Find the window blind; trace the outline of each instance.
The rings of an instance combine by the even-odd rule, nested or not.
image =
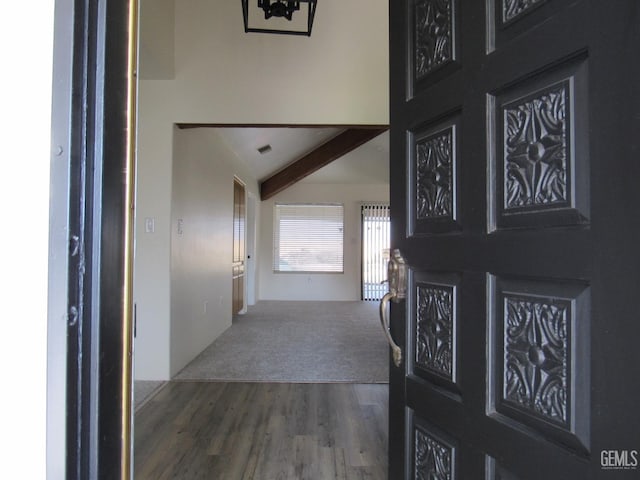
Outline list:
[[[389,285],[381,283],[387,278],[387,264],[389,260],[390,238],[390,210],[388,204],[365,204],[361,206],[362,222],[362,300],[370,300],[375,301],[380,300],[389,289]]]
[[[342,205],[328,204],[276,204],[274,218],[274,256],[273,269],[277,272],[343,272],[343,262],[344,210]]]

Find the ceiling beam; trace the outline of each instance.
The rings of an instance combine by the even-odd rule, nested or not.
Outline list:
[[[337,159],[341,157],[386,131],[388,127],[381,128],[351,128],[344,131],[272,176],[261,182],[260,187],[261,200],[266,200]]]

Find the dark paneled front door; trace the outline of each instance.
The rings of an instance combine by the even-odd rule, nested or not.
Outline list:
[[[640,6],[635,0],[597,1],[531,0],[395,0],[390,3],[391,113],[391,198],[392,248],[399,248],[409,268],[407,300],[392,306],[392,333],[405,355],[399,368],[391,363],[390,406],[390,479],[557,479],[636,478],[640,477],[639,352],[640,324],[635,306],[640,284],[639,168],[640,98],[637,85]]]

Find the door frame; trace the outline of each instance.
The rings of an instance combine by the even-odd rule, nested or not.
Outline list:
[[[135,35],[137,0],[96,3],[88,0],[56,0],[54,63],[57,72],[53,103],[54,144],[62,144],[66,166],[53,169],[51,206],[62,208],[56,212],[64,215],[51,220],[52,242],[50,268],[51,294],[49,316],[49,353],[49,379],[57,379],[48,387],[48,427],[62,427],[48,433],[48,470],[54,466],[66,469],[66,478],[130,478],[131,418],[131,371],[130,356],[131,310],[127,290],[127,266],[131,237],[126,231],[132,207],[130,194],[133,175],[131,159],[133,109],[132,96]],[[90,338],[88,353],[82,357],[82,375],[60,351],[66,352],[67,325],[59,326],[59,318],[52,318],[64,303],[67,320],[76,321],[67,307],[77,302],[69,297],[75,292],[88,296],[95,310],[85,309],[77,320],[98,335]],[[78,291],[78,265],[74,259],[75,240],[67,238],[74,224],[81,224],[87,234],[80,248],[92,253],[91,262],[82,266],[84,281]],[[82,183],[78,176],[89,160],[101,176],[92,177],[97,183]],[[633,291],[612,283],[601,291],[621,300]],[[91,197],[91,223],[82,224],[85,218],[78,207]],[[637,191],[630,200],[617,191],[616,196],[631,206],[640,204]],[[79,388],[62,392],[55,388],[60,380]],[[81,425],[65,423],[61,415],[82,420]],[[625,218],[624,212],[612,212],[611,222]],[[621,246],[625,253],[636,247],[626,240]],[[621,180],[629,186],[635,176],[627,175]],[[608,270],[613,280],[613,266],[628,267],[618,261]],[[70,253],[63,259],[57,257],[63,248]],[[622,304],[618,311],[630,310],[631,305]],[[404,316],[404,312],[397,309],[392,316]],[[401,59],[394,59],[391,68],[397,67]],[[629,103],[638,104],[637,92]],[[390,445],[405,439],[390,438]],[[64,435],[69,441],[56,443]],[[620,353],[612,352],[612,358],[617,359]],[[613,389],[620,390],[621,386],[607,385]],[[70,470],[69,465],[78,467],[77,471]],[[399,390],[390,395],[403,395]],[[395,231],[395,239],[403,232]],[[608,185],[612,180],[603,176]],[[640,73],[635,65],[633,73]],[[71,435],[74,430],[82,435]]]
[[[52,137],[53,145],[51,191],[48,334],[47,441],[47,475],[52,478],[131,478],[132,384],[132,284],[136,86],[138,0],[108,2],[56,0],[54,23],[54,80],[52,104]]]
[[[247,190],[246,207],[245,230],[246,234],[245,247],[246,258],[245,265],[245,307],[255,305],[256,301],[256,250],[258,229],[256,227],[258,223],[257,197],[252,193]]]
[[[56,318],[65,318],[67,313],[68,289],[67,285],[69,264],[67,256],[51,254],[55,252],[67,251],[69,239],[66,233],[68,228],[70,180],[67,162],[52,161],[50,176],[49,253],[48,276],[47,383],[46,466],[47,478],[65,478],[66,466],[66,424],[65,420],[67,413],[66,396],[67,342],[66,327],[52,328]],[[71,99],[72,83],[73,19],[73,0],[57,0],[54,21],[55,41],[53,55],[53,78],[58,79],[53,87],[52,104],[52,124],[51,143],[54,147],[54,156],[59,156],[68,150],[71,128],[69,120]]]
[[[233,182],[234,195],[233,208],[233,219],[234,223],[233,230],[233,254],[235,257],[236,240],[239,242],[239,251],[238,253],[241,258],[238,262],[242,262],[242,276],[241,287],[242,305],[239,310],[235,313],[236,293],[235,287],[232,287],[232,309],[233,315],[237,314],[241,315],[246,313],[248,303],[247,300],[247,264],[246,260],[247,256],[247,192],[246,183],[240,179],[237,175],[234,175]],[[242,202],[240,211],[236,212],[236,199],[235,195],[236,189],[236,185],[242,189]],[[242,235],[236,239],[236,227],[235,224],[236,218],[242,223]],[[236,270],[234,265],[236,261],[234,257],[232,260],[232,270]],[[232,274],[232,281],[235,280]],[[235,216],[237,212],[239,217]]]

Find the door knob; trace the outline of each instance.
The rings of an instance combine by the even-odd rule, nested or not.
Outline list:
[[[407,276],[406,263],[399,250],[395,248],[388,263],[388,272],[389,292],[384,295],[380,303],[380,318],[384,333],[391,348],[394,363],[396,367],[400,367],[402,360],[402,351],[393,338],[390,332],[389,321],[387,313],[389,302],[398,303],[406,298],[406,286]]]

